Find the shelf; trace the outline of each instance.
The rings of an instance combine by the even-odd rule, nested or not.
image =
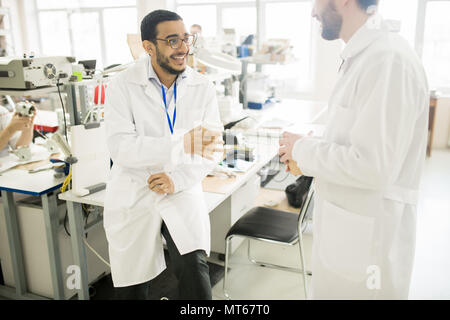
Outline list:
[[[19,96],[28,96],[45,95],[49,93],[56,92],[57,90],[56,86],[48,86],[46,87],[24,90],[26,89],[0,89],[0,95]]]

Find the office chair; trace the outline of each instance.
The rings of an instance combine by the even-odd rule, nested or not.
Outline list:
[[[305,296],[307,299],[307,275],[313,274],[305,269],[305,264],[302,235],[307,225],[305,218],[314,192],[312,182],[308,192],[304,197],[303,202],[299,214],[286,211],[263,207],[257,207],[253,208],[244,215],[231,227],[226,236],[225,243],[225,265],[223,285],[223,291],[226,298],[231,299],[226,289],[226,285],[229,260],[229,253],[231,239],[236,236],[244,237],[248,239],[248,259],[253,263],[261,266],[302,273],[304,286]],[[290,246],[296,245],[298,242],[299,247],[301,264],[301,269],[278,265],[254,260],[250,254],[250,239]]]

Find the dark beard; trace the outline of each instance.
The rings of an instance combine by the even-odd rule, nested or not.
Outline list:
[[[330,1],[321,18],[322,22],[322,37],[326,40],[334,40],[338,39],[342,26],[342,18],[336,10],[336,8],[332,2]]]
[[[179,70],[173,69],[169,64],[169,58],[165,57],[161,54],[160,53],[157,47],[156,48],[157,60],[157,64],[163,69],[169,73],[174,75],[178,75],[184,72],[185,70],[186,69]]]

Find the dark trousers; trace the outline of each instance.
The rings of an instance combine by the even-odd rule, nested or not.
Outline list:
[[[206,253],[202,250],[197,250],[184,255],[180,254],[164,222],[161,231],[166,241],[169,255],[170,263],[177,279],[178,279],[179,299],[186,300],[212,300],[211,288],[208,265],[206,261]],[[143,300],[147,299],[150,281],[127,287],[115,287],[116,299],[122,299]]]

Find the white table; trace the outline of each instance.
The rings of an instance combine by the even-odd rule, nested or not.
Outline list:
[[[30,175],[27,170],[19,169],[12,169],[1,174],[0,177],[0,189],[2,192],[2,199],[5,217],[12,263],[14,273],[15,289],[5,286],[0,286],[0,295],[14,299],[42,299],[43,297],[31,294],[27,290],[22,248],[13,193],[19,193],[32,195],[41,197],[43,209],[52,278],[52,282],[55,299],[64,299],[64,287],[63,278],[61,272],[61,263],[57,233],[59,222],[58,218],[56,196],[53,192],[62,186],[64,178],[55,179],[53,170],[42,171]]]
[[[86,253],[83,241],[83,236],[85,232],[82,214],[81,205],[86,204],[104,207],[105,190],[93,194],[82,197],[77,196],[70,191],[58,195],[60,199],[65,200],[67,204],[69,222],[74,259],[74,263],[80,267],[81,285],[78,291],[78,299],[89,299],[87,270]],[[205,199],[209,213],[214,210],[250,180],[256,173],[276,156],[278,152],[278,146],[277,139],[272,137],[265,144],[260,141],[255,150],[256,160],[254,165],[246,172],[238,177],[226,193],[218,193],[204,192]],[[323,108],[323,104],[300,102],[297,103],[290,101],[279,106],[258,112],[265,113],[264,117],[271,118],[274,114],[278,118],[283,115],[292,122],[294,118],[298,124],[309,122]],[[224,240],[225,238],[223,234],[213,236],[217,236]],[[100,219],[97,223],[101,223]]]
[[[74,259],[74,264],[80,266],[81,285],[78,291],[78,298],[85,300],[89,299],[88,285],[86,252],[83,240],[85,229],[82,217],[82,210],[81,205],[85,204],[104,207],[105,190],[93,194],[82,197],[77,196],[71,191],[59,194],[59,199],[67,201],[68,216]],[[243,185],[261,169],[266,164],[277,155],[277,149],[274,145],[270,151],[265,150],[263,154],[247,172],[239,175],[227,193],[216,193],[206,192],[204,193],[208,211],[211,212]],[[100,219],[97,223],[101,223]]]

